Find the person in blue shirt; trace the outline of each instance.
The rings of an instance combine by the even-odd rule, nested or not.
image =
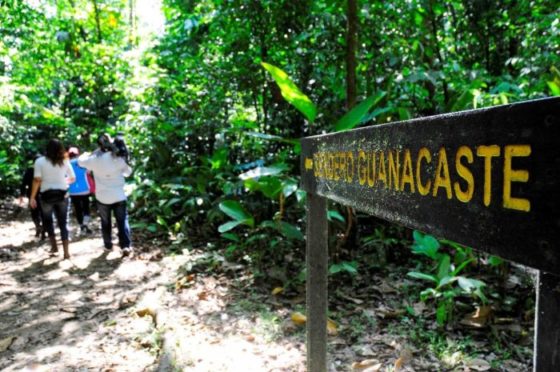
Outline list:
[[[76,218],[82,234],[91,234],[92,232],[88,225],[90,219],[90,201],[89,199],[91,192],[87,177],[87,170],[84,168],[78,165],[78,161],[79,149],[76,147],[71,147],[68,151],[70,159],[70,163],[74,171],[76,178],[75,182],[70,185],[69,190],[72,205],[73,205]]]

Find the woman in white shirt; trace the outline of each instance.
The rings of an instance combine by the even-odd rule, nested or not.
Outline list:
[[[69,259],[69,245],[67,224],[68,206],[68,185],[75,181],[75,174],[70,164],[64,147],[60,141],[56,139],[51,139],[47,146],[46,155],[39,158],[35,161],[34,168],[34,176],[30,200],[30,204],[31,208],[37,208],[36,197],[38,192],[40,191],[44,227],[49,237],[51,245],[50,253],[54,255],[58,252],[53,222],[53,213],[55,213],[60,231],[63,247],[64,259]]]

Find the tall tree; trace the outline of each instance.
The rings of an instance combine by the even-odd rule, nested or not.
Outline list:
[[[347,25],[346,48],[346,106],[348,110],[355,106],[357,98],[356,67],[357,34],[358,32],[358,6],[357,4],[358,0],[348,0],[347,5]]]

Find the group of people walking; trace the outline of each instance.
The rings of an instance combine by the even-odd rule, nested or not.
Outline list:
[[[22,182],[21,197],[28,196],[32,218],[36,228],[36,236],[44,239],[47,234],[51,246],[50,253],[57,256],[59,249],[55,233],[53,215],[56,219],[60,233],[64,260],[70,257],[68,224],[69,204],[73,205],[77,222],[83,234],[92,234],[88,224],[90,220],[90,194],[95,196],[98,214],[101,220],[101,226],[104,248],[108,251],[112,250],[112,228],[111,215],[114,214],[118,231],[119,244],[123,256],[128,256],[132,254],[131,237],[124,189],[125,179],[133,172],[126,158],[115,153],[107,144],[111,144],[111,138],[106,133],[98,138],[98,150],[80,155],[78,147],[71,147],[67,152],[61,141],[52,138],[47,145],[45,155],[36,157],[33,166],[25,172]]]

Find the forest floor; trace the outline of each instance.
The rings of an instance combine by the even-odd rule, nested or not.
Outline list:
[[[305,328],[291,320],[296,311],[305,311],[303,294],[289,296],[271,293],[271,288],[261,288],[254,283],[253,276],[244,266],[230,263],[217,254],[195,249],[185,250],[178,254],[166,254],[165,244],[156,240],[136,239],[136,256],[123,258],[118,250],[104,253],[98,227],[90,236],[75,236],[70,243],[71,260],[62,260],[61,256],[49,257],[49,242],[34,238],[34,229],[25,209],[18,207],[14,199],[0,204],[0,370],[15,371],[305,371]],[[418,346],[411,335],[423,328],[434,329],[432,324],[415,325],[419,318],[407,318],[393,305],[402,297],[395,289],[395,282],[374,277],[367,289],[333,288],[337,297],[330,309],[337,324],[329,339],[329,371],[363,370],[370,371],[525,371],[531,369],[531,321],[513,319],[499,328],[482,328],[475,334],[462,330],[449,332],[440,348]],[[499,344],[483,338],[491,332],[497,332],[516,345],[510,349],[498,351]],[[410,305],[417,312],[428,312],[420,302]],[[416,336],[417,340],[432,337],[433,333]],[[462,352],[477,347],[478,353]]]

